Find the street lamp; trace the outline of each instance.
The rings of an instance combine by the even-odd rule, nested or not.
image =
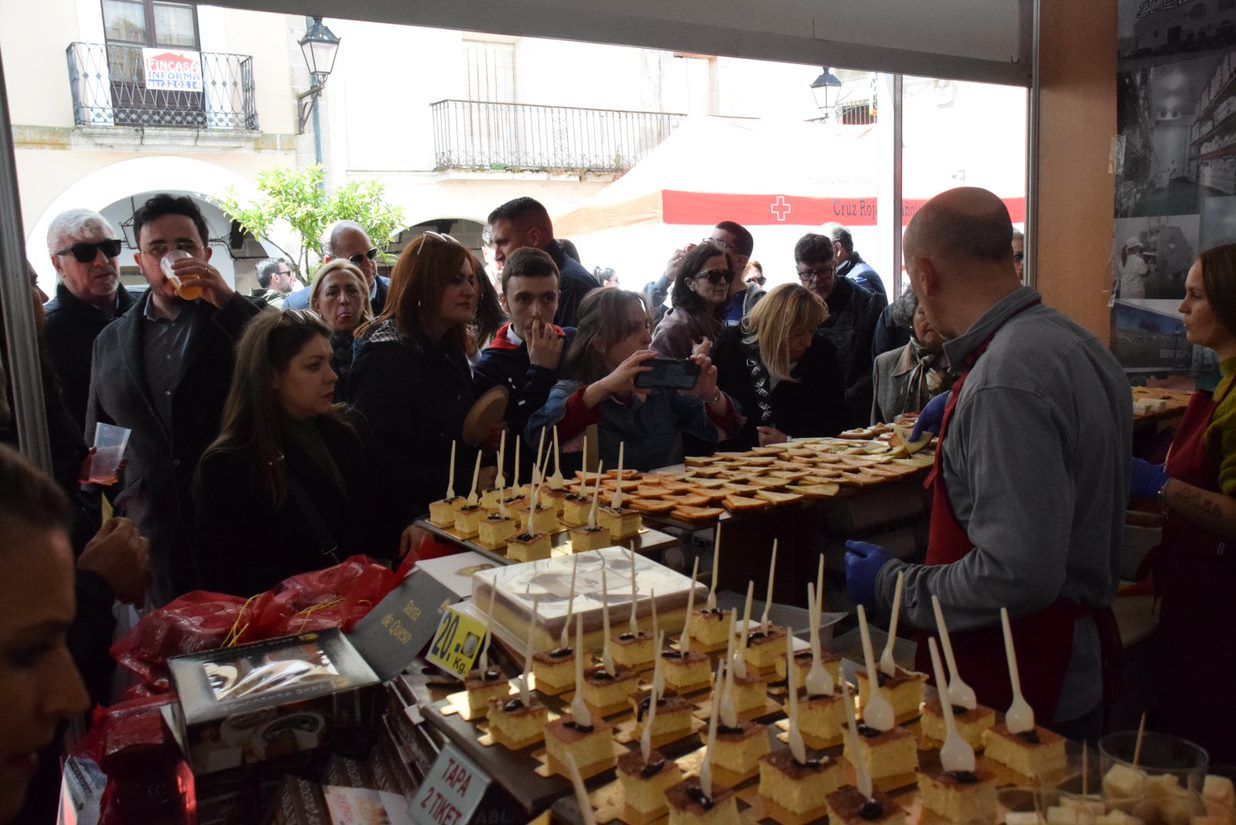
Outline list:
[[[311,113],[316,115],[316,105],[328,76],[331,74],[341,39],[322,23],[322,18],[314,16],[305,34],[299,42],[311,79],[310,89],[298,96],[299,130],[302,134]]]
[[[835,103],[832,90],[839,90],[842,86],[842,81],[833,74],[828,67],[822,67],[821,73],[810,85],[817,107],[823,113],[822,120],[828,118]]]

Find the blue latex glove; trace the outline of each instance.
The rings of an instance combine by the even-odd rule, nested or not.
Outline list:
[[[1143,459],[1134,457],[1131,462],[1131,474],[1130,497],[1134,499],[1156,499],[1164,484],[1169,480],[1162,464],[1153,464]]]
[[[875,584],[879,571],[891,558],[882,547],[862,541],[846,541],[847,552],[845,557],[846,589],[847,595],[856,605],[861,604],[870,609],[875,606]]]
[[[941,426],[944,411],[951,396],[951,389],[931,399],[922,410],[919,415],[911,435],[911,441],[918,441],[923,432],[929,432],[934,436],[938,436]]]

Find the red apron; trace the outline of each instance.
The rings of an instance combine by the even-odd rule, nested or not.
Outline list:
[[[1020,667],[1021,690],[1041,724],[1052,722],[1071,655],[1075,622],[1092,615],[1098,624],[1102,646],[1105,697],[1109,695],[1111,677],[1118,673],[1119,635],[1111,610],[1082,607],[1058,601],[1035,613],[1011,619],[1011,628]],[[924,564],[941,565],[959,561],[974,549],[974,544],[958,521],[948,496],[943,474],[943,447],[948,427],[968,374],[990,343],[998,329],[968,357],[963,374],[953,385],[951,396],[943,414],[933,468],[925,483],[932,491],[929,543]],[[957,665],[965,681],[974,689],[980,703],[1003,711],[1012,701],[1001,625],[996,615],[994,625],[950,634]],[[916,668],[930,675],[932,670],[925,636],[918,646]],[[1005,321],[1039,304],[1037,298]]]
[[[1169,732],[1198,743],[1209,751],[1212,763],[1236,761],[1236,706],[1231,702],[1236,688],[1236,647],[1229,636],[1236,627],[1236,547],[1228,554],[1223,539],[1168,509],[1161,544],[1143,564],[1153,569],[1155,587],[1162,600],[1157,636],[1159,664],[1155,671],[1159,681],[1159,703],[1155,716],[1155,729]],[[1194,393],[1175,435],[1165,468],[1170,477],[1208,491],[1219,492],[1218,469],[1205,444],[1205,435],[1218,402],[1207,392]]]

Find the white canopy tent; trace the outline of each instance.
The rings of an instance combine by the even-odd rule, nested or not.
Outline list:
[[[342,12],[352,19],[670,49],[677,51],[801,63],[1033,87],[1038,0],[769,0],[755,5],[746,0],[663,0],[657,3],[632,3],[627,0],[368,0],[353,0],[344,7],[315,0],[223,0],[219,5],[269,12],[331,16]],[[19,444],[33,460],[50,469],[33,313],[29,298],[13,143],[0,54],[0,216],[0,303]],[[891,192],[879,196],[900,211],[900,78],[893,82],[893,122],[880,151],[880,163],[890,163],[894,170]],[[879,232],[899,259],[900,232],[888,225]],[[1032,92],[1030,124],[1033,145],[1035,96]],[[1031,168],[1029,192],[1033,200],[1034,172]]]

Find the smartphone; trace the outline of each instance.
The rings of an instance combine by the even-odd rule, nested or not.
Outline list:
[[[650,366],[651,369],[636,376],[635,386],[642,389],[666,388],[671,389],[691,389],[695,387],[701,370],[694,361],[663,358],[654,358],[644,362],[643,366]]]

